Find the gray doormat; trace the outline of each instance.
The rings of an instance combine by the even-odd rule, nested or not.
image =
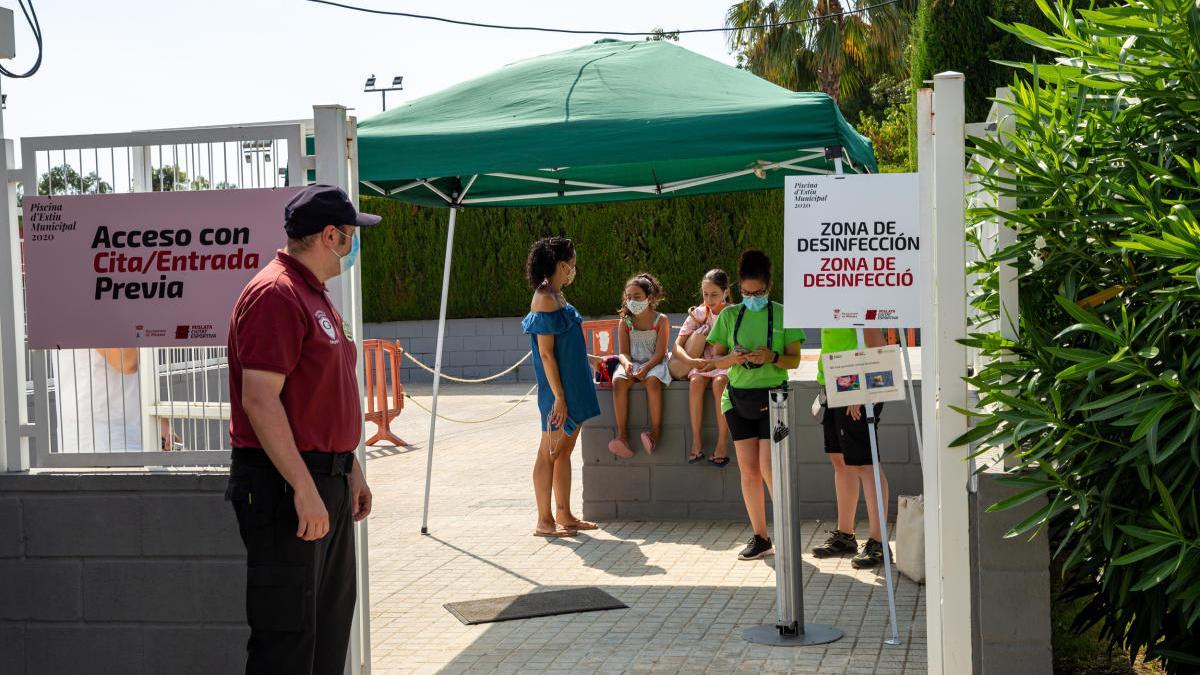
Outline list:
[[[468,625],[564,614],[627,608],[625,604],[597,587],[531,593],[513,596],[449,603],[443,606],[464,624]]]

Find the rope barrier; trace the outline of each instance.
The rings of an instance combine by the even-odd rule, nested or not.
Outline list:
[[[504,411],[492,417],[478,420],[465,420],[453,418],[438,414],[437,418],[445,421],[463,424],[480,424],[493,421],[511,412],[527,400],[537,388],[535,384],[523,397],[510,407]],[[433,416],[433,411],[424,406],[411,395],[405,394],[406,398],[419,408]]]
[[[443,372],[441,378],[455,382],[471,384],[482,383],[497,379],[512,372],[530,358],[532,352],[528,352],[519,361],[506,369],[498,373],[487,377],[475,379],[453,377]],[[435,370],[422,362],[414,356],[406,349],[403,354],[410,359],[415,364],[430,374],[435,374]]]

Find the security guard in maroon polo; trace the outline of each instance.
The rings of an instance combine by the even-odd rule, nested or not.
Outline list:
[[[233,309],[228,342],[233,457],[227,499],[232,502],[248,556],[246,611],[250,630],[246,675],[342,675],[357,592],[352,520],[359,521],[370,513],[372,496],[354,454],[362,429],[355,346],[343,330],[343,320],[329,298],[324,282],[352,266],[360,247],[357,227],[378,224],[380,217],[358,213],[343,190],[318,184],[301,190],[285,209],[286,248],[248,283]]]

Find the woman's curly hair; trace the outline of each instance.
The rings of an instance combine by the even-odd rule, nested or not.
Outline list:
[[[571,239],[560,237],[542,238],[533,244],[528,255],[526,265],[527,280],[531,289],[536,290],[548,281],[554,274],[559,262],[568,262],[576,257],[575,247]]]

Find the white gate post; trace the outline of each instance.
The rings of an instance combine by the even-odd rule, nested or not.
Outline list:
[[[966,161],[965,146],[964,75],[948,71],[935,76],[932,107],[933,217],[932,261],[927,299],[930,310],[927,339],[923,341],[923,388],[928,424],[924,439],[927,551],[933,558],[927,558],[929,663],[930,673],[972,673],[972,597],[969,541],[967,450],[948,445],[967,430],[967,418],[951,408],[967,408],[967,351],[957,340],[965,338],[967,326],[965,212]]]
[[[165,354],[170,359],[170,350],[161,351],[149,348],[139,348],[138,353],[138,374],[141,408],[142,451],[152,451],[160,449],[159,417],[154,414],[160,401],[160,385],[158,377],[158,355]],[[129,149],[129,158],[130,190],[135,193],[147,193],[153,190],[151,149],[146,146],[134,146]],[[170,368],[167,369],[167,379],[171,377]],[[172,417],[168,416],[169,423],[173,425]]]
[[[1019,336],[1019,310],[1017,270],[1014,260],[1008,259],[997,263],[998,272],[1000,309],[999,330],[1002,338],[1015,341]],[[1015,119],[1010,108],[1002,103],[996,103],[997,112],[995,140],[1003,144],[1005,134],[1011,134],[1015,127]],[[1018,224],[1007,222],[997,217],[997,250],[1003,250],[1016,244]],[[996,206],[1003,212],[1010,212],[1016,209],[1016,199],[1008,195],[997,196]],[[1006,100],[1011,96],[1010,90],[1006,87],[996,89],[996,98],[1001,101]],[[1001,168],[997,170],[1002,179],[1012,180],[1012,173],[1006,169]]]
[[[345,107],[337,105],[314,106],[315,165],[317,182],[336,186],[345,190],[357,207],[357,166],[356,131],[353,127],[353,118],[348,120]],[[370,637],[368,579],[367,520],[355,525],[356,571],[356,587],[357,601],[352,625],[346,670],[347,675],[370,674]],[[355,344],[358,355],[356,378],[358,382],[360,404],[365,397],[364,382],[364,364],[362,344],[361,259],[346,273],[336,279],[336,284],[328,284],[335,298],[340,300],[339,310]],[[364,438],[361,430],[356,454],[362,471],[366,475],[366,462]]]
[[[22,279],[22,260],[16,202],[15,181],[19,174],[10,170],[14,161],[11,142],[2,139],[3,147],[0,151],[0,223],[4,223],[0,230],[0,434],[0,472],[16,472],[29,470],[29,443],[22,431],[29,421],[26,394],[26,380],[24,347],[25,315]],[[36,191],[36,184],[26,188]],[[0,122],[0,138],[3,133]]]
[[[921,463],[923,478],[925,547],[927,664],[929,674],[943,673],[942,658],[942,624],[941,607],[943,595],[940,558],[941,542],[937,506],[939,502],[938,464],[927,452],[933,436],[932,423],[935,404],[933,382],[937,379],[938,363],[931,344],[935,330],[934,319],[937,311],[934,287],[936,276],[934,271],[933,132],[933,93],[931,88],[922,88],[917,92],[916,115],[921,234],[925,241],[921,249],[920,265],[927,273],[927,283],[920,289],[924,299],[921,305],[922,400],[922,418],[925,422],[925,432],[922,436]]]

